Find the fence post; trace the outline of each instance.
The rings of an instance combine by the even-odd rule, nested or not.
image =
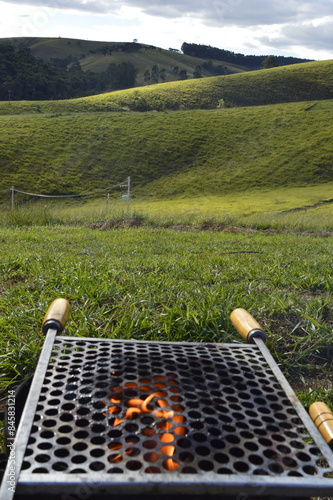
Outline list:
[[[130,177],[129,175],[127,181],[128,181],[127,198],[127,213],[129,213],[130,205]]]
[[[14,200],[14,195],[15,189],[13,185],[10,190],[11,190],[11,209],[13,210],[15,205]]]

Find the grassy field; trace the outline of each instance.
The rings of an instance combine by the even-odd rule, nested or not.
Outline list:
[[[128,338],[225,341],[236,337],[228,319],[229,311],[238,306],[247,307],[270,332],[269,339],[274,354],[306,405],[318,398],[333,402],[332,371],[332,266],[330,261],[333,229],[331,204],[279,214],[273,211],[282,207],[292,210],[304,204],[316,204],[321,197],[330,193],[332,185],[325,185],[325,192],[317,187],[289,190],[247,192],[235,197],[168,200],[157,202],[131,200],[129,215],[124,200],[112,201],[107,207],[105,200],[82,203],[27,204],[15,210],[2,209],[0,223],[1,256],[0,323],[1,335],[2,389],[26,377],[36,363],[42,340],[38,334],[41,317],[50,301],[59,295],[69,298],[73,308],[69,334]]]
[[[213,227],[211,221],[199,228],[150,226],[100,230],[100,224],[75,226],[71,224],[15,227],[12,219],[12,226],[1,228],[1,286],[0,305],[2,389],[17,383],[33,371],[43,340],[39,333],[42,317],[51,301],[59,295],[68,298],[72,306],[71,319],[68,325],[68,335],[162,340],[208,341],[217,342],[239,340],[229,321],[229,314],[236,307],[245,307],[260,321],[269,334],[269,347],[306,404],[320,397],[333,404],[332,369],[333,342],[331,333],[333,324],[332,275],[332,238],[319,234],[256,231],[233,226]],[[130,218],[136,223],[141,219],[133,213]]]
[[[268,189],[280,186],[288,187],[321,184],[333,180],[331,142],[333,130],[332,115],[333,101],[319,101],[256,107],[157,113],[76,113],[3,116],[0,124],[1,192],[13,186],[36,193],[53,194],[85,193],[95,189],[106,189],[130,175],[134,194],[139,197],[172,198],[179,195],[188,198],[200,195],[218,195],[255,188]]]
[[[300,232],[304,231],[324,234],[333,232],[333,203],[332,199],[333,181],[323,184],[306,186],[265,189],[249,189],[245,191],[227,193],[219,196],[198,196],[190,198],[184,197],[158,199],[154,197],[147,198],[131,197],[129,205],[126,200],[121,199],[121,192],[107,199],[102,192],[97,198],[85,197],[75,200],[44,199],[37,203],[35,197],[29,197],[16,193],[14,199],[15,210],[11,209],[11,190],[7,191],[0,215],[0,227],[15,227],[61,225],[85,225],[92,224],[100,228],[127,224],[166,228],[175,227],[182,229],[194,230],[204,228],[219,230],[233,226],[251,229],[266,229],[279,231]]]
[[[71,335],[169,340],[222,341],[236,338],[228,318],[232,309],[241,305],[253,313],[269,332],[269,346],[306,404],[322,393],[332,403],[332,208],[332,99],[332,61],[215,78],[165,84],[70,101],[1,103],[0,146],[1,169],[0,262],[1,275],[0,306],[2,389],[17,383],[33,371],[42,342],[38,327],[48,304],[58,296],[66,296],[72,304],[72,318],[68,328]],[[34,199],[15,194],[15,210],[10,210],[10,190],[13,186],[36,193],[61,194],[93,193],[77,201],[44,201],[37,204]],[[118,186],[130,175],[133,187],[129,214]],[[316,95],[316,101],[294,102],[263,106],[270,95],[272,102],[297,101]],[[249,107],[222,107],[243,105],[245,99]],[[107,206],[106,193],[112,195]]]
[[[332,70],[333,61],[240,75],[160,85],[69,101],[0,103],[0,153],[1,167],[0,190],[0,391],[3,400],[6,392],[34,371],[43,342],[39,327],[49,304],[57,297],[66,297],[71,305],[71,315],[66,331],[67,335],[106,338],[209,342],[242,341],[230,323],[229,314],[235,307],[243,307],[253,314],[267,332],[269,348],[305,406],[317,400],[324,400],[333,408],[333,290],[332,237],[333,233],[332,108]],[[15,209],[10,209],[12,185],[36,193],[59,194],[80,193],[84,195],[80,200],[42,200],[15,193]],[[120,198],[125,189],[118,186],[130,175],[133,182],[130,207]],[[300,101],[266,106],[269,93],[273,102]],[[309,95],[316,95],[315,100],[305,102]]]
[[[323,61],[291,65],[230,75],[163,83],[132,89],[118,91],[92,96],[64,101],[26,101],[0,102],[0,115],[28,113],[56,113],[98,111],[126,111],[130,110],[139,111],[159,111],[185,109],[212,109],[218,106],[235,107],[268,105],[282,103],[333,99],[333,81],[332,72],[333,60]]]
[[[332,61],[323,61],[219,77],[173,82],[67,101],[0,102],[0,147],[1,174],[0,183],[0,199],[4,200],[11,186],[34,193],[55,194],[87,193],[95,189],[103,189],[107,192],[118,193],[114,187],[130,175],[133,193],[139,198],[154,199],[182,197],[188,199],[199,196],[217,196],[254,189],[270,189],[283,186],[287,188],[322,184],[333,181],[331,141],[333,130],[332,119]]]

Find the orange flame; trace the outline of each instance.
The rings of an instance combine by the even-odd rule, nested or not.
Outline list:
[[[150,413],[151,411],[148,407],[148,405],[152,400],[155,396],[155,393],[154,393],[150,395],[149,395],[144,401],[141,407],[142,412],[146,413]]]
[[[174,441],[174,435],[170,433],[165,433],[161,434],[160,438],[159,438],[161,442],[165,443],[169,443]]]
[[[108,446],[109,449],[112,450],[117,450],[122,448],[124,446],[120,443],[116,443],[118,442],[114,443],[110,443]]]
[[[157,425],[159,429],[166,431],[171,429],[172,427],[172,423],[168,421],[163,421],[159,423],[157,424],[159,425]]]
[[[180,426],[174,429],[175,434],[180,435],[185,435],[187,431],[188,430],[184,427]]]
[[[121,411],[119,407],[117,406],[112,406],[108,408],[109,413],[111,414],[115,413],[119,413]]]
[[[175,452],[175,447],[173,446],[168,445],[166,446],[161,447],[160,451],[165,455],[169,456],[173,456]]]
[[[178,425],[171,431],[175,424],[183,424],[186,418],[181,414],[175,415],[175,412],[180,413],[185,409],[179,404],[183,399],[179,396],[174,395],[180,392],[179,388],[175,387],[179,383],[175,380],[168,380],[163,376],[154,376],[153,380],[145,379],[140,380],[139,385],[134,382],[125,382],[124,387],[118,386],[111,388],[113,394],[110,398],[110,402],[114,404],[108,407],[108,413],[114,416],[111,426],[118,426],[125,420],[132,420],[141,414],[149,414],[158,419],[162,419],[157,425],[157,429],[149,426],[142,430],[142,435],[147,436],[154,436],[159,428],[162,432],[159,437],[160,442],[164,445],[159,450],[161,454],[167,457],[163,462],[163,467],[170,471],[178,470],[179,464],[172,458],[176,451],[176,447],[170,444],[174,442],[177,435],[185,435],[187,432],[186,426]],[[152,386],[159,390],[149,394],[145,399],[135,398],[127,399],[126,404],[127,408],[124,415],[124,419],[117,418],[115,415],[121,411],[120,404],[124,397],[120,393],[127,389],[134,389],[138,387],[142,393],[151,392]],[[158,460],[159,455],[153,451],[145,455],[147,461],[154,462]],[[116,453],[109,457],[109,461],[115,463],[122,461],[122,455]],[[108,448],[113,451],[119,450],[123,447],[121,443],[111,443]],[[166,409],[169,405],[165,398],[169,395],[174,404],[171,409]],[[159,468],[149,467],[145,472],[158,472]],[[174,374],[168,374],[168,378],[176,379]],[[155,397],[155,409],[150,405]],[[126,455],[130,454],[128,450],[125,450]]]
[[[141,412],[140,408],[131,407],[133,408],[127,408],[125,415],[125,419],[132,420],[137,415],[141,413]]]
[[[163,408],[167,407],[168,405],[167,401],[163,400],[164,399],[159,399],[157,402],[160,407]]]
[[[183,423],[185,419],[183,415],[176,415],[174,416],[173,416],[172,420],[177,423]]]
[[[156,410],[152,413],[158,418],[165,418],[165,419],[173,417],[174,413],[172,410]]]
[[[119,396],[113,396],[110,398],[110,402],[115,403],[119,403],[121,401],[121,397]]]
[[[166,459],[163,464],[166,469],[170,471],[174,471],[178,469],[179,465],[175,460],[171,459]]]
[[[130,399],[127,404],[129,405],[127,406],[134,407],[138,407],[140,408],[143,403],[143,400],[141,399]]]

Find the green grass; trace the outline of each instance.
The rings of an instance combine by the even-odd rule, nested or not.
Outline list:
[[[208,78],[163,84],[64,101],[24,102],[0,102],[0,112],[3,116],[0,125],[0,150],[1,166],[0,195],[4,200],[11,186],[37,193],[54,194],[87,193],[95,189],[108,189],[121,181],[130,175],[134,194],[138,197],[155,199],[180,197],[215,196],[257,188],[268,189],[323,184],[333,180],[331,141],[333,127],[331,119],[333,100],[325,100],[332,96],[332,60],[277,68],[224,77]],[[226,105],[251,106],[213,109],[192,109],[218,107],[222,99]],[[304,102],[258,106],[262,104],[305,99]],[[305,101],[310,98],[323,100]]]
[[[10,228],[1,230],[0,268],[1,274],[0,319],[1,337],[0,341],[2,388],[19,381],[33,371],[43,340],[39,332],[42,318],[51,300],[59,296],[68,298],[71,304],[71,318],[68,324],[68,335],[107,338],[126,338],[179,341],[204,341],[219,342],[239,340],[230,323],[229,314],[236,307],[243,307],[249,310],[268,332],[269,347],[290,380],[298,383],[302,376],[305,383],[304,397],[311,401],[310,391],[314,381],[320,380],[333,404],[330,382],[332,373],[332,328],[333,324],[331,238],[257,232],[217,233],[212,231],[183,233],[161,228],[138,228],[108,231],[101,231],[79,227],[54,226],[50,227]]]
[[[190,198],[154,199],[133,197],[128,208],[127,202],[121,199],[120,192],[107,201],[102,192],[97,199],[84,198],[76,201],[46,199],[39,202],[20,194],[15,195],[15,210],[10,209],[11,193],[7,191],[7,201],[3,205],[0,214],[0,227],[15,227],[60,225],[83,225],[92,224],[98,227],[107,227],[127,224],[161,228],[176,227],[189,230],[208,229],[219,231],[241,228],[266,229],[279,231],[298,232],[304,231],[324,234],[333,232],[333,203],[331,198],[333,182],[317,185],[312,185],[296,188],[255,189],[216,196],[199,196]]]
[[[151,71],[152,67],[156,65],[161,69],[166,69],[166,82],[179,81],[179,76],[172,70],[177,65],[179,69],[186,70],[188,78],[193,78],[193,74],[197,66],[207,63],[207,60],[176,53],[161,49],[156,50],[148,49],[141,50],[137,52],[128,53],[122,52],[114,52],[110,55],[94,54],[90,54],[80,61],[81,66],[83,71],[104,72],[110,63],[119,64],[126,62],[133,64],[137,69],[136,87],[147,85],[144,79],[144,74],[146,70]],[[230,64],[221,63],[221,61],[212,61],[215,66],[223,65],[230,74],[243,72],[244,71]],[[203,77],[210,77],[212,73],[202,68],[201,73]]]
[[[104,72],[111,63],[120,64],[127,61],[136,67],[138,72],[136,82],[137,86],[145,85],[144,78],[144,73],[147,69],[151,70],[153,66],[157,64],[160,69],[166,69],[166,81],[171,81],[178,80],[178,75],[172,71],[175,66],[187,71],[188,78],[193,78],[193,73],[196,67],[206,62],[207,64],[207,59],[202,59],[171,51],[143,44],[141,50],[129,52],[114,51],[110,54],[104,55],[95,51],[106,47],[112,50],[113,46],[118,44],[118,42],[103,42],[62,38],[28,38],[22,37],[20,38],[0,39],[0,43],[11,43],[14,47],[23,46],[28,49],[33,56],[44,60],[50,63],[52,58],[64,59],[70,56],[77,58],[83,71]],[[213,60],[213,64],[217,66],[221,65],[227,69],[228,73],[237,73],[248,70],[248,68],[242,68],[236,65]],[[203,77],[211,76],[212,72],[207,71],[203,67],[202,72]]]
[[[231,105],[244,102],[245,95],[250,104],[264,103],[270,90],[273,100],[299,100],[307,97],[308,88],[321,100],[330,95],[332,62],[302,65],[227,77],[166,84],[69,101],[29,103],[0,103],[0,111],[3,115],[0,126],[1,190],[3,205],[0,220],[0,266],[1,272],[0,307],[2,388],[19,381],[33,370],[42,344],[38,326],[49,302],[58,296],[68,297],[72,305],[72,318],[68,328],[71,335],[168,340],[224,341],[235,338],[228,315],[234,307],[242,306],[251,311],[270,333],[270,348],[290,378],[298,382],[303,377],[302,397],[308,402],[323,386],[331,401],[332,316],[331,251],[332,213],[332,99],[264,106],[135,113],[128,110],[217,107],[220,99]],[[88,197],[76,202],[45,201],[36,203],[20,195],[15,196],[16,210],[8,210],[11,185],[33,192],[51,194],[92,193],[93,201]],[[114,187],[129,175],[133,188],[130,215],[120,197],[123,188]],[[104,202],[107,191],[111,193],[109,206]],[[128,111],[116,113],[109,109]]]
[[[294,103],[259,107],[156,113],[76,113],[3,116],[0,125],[0,144],[1,168],[0,191],[8,190],[11,186],[37,193],[56,194],[85,193],[97,188],[106,189],[130,175],[134,194],[138,197],[168,198],[219,195],[256,188],[266,189],[323,184],[333,180],[331,141],[333,126],[331,119],[333,100],[311,103]]]
[[[210,217],[219,220],[226,216],[231,216],[238,220],[242,218],[261,215],[265,217],[278,216],[277,220],[282,220],[295,214],[297,218],[309,215],[309,219],[314,215],[313,220],[314,226],[318,229],[323,221],[322,216],[318,217],[314,216],[319,212],[331,214],[331,203],[328,203],[332,196],[333,182],[328,182],[322,184],[297,187],[276,187],[257,189],[256,188],[240,191],[225,193],[218,195],[197,196],[192,198],[180,196],[174,198],[156,199],[152,197],[141,199],[135,197],[132,204],[136,211],[149,215],[155,218],[174,217],[195,221]],[[320,206],[315,206],[326,199],[327,203]]]
[[[247,97],[251,105],[266,98],[261,85],[271,88],[275,99],[303,99],[309,81],[321,100],[330,92],[330,78],[318,67],[331,71],[331,62],[320,66],[299,66],[295,74],[287,68],[254,73],[251,80],[209,79],[164,85],[70,101],[34,103],[0,103],[0,140],[2,209],[0,215],[0,392],[17,384],[34,371],[43,341],[40,330],[43,315],[52,300],[60,296],[69,298],[71,314],[66,333],[73,336],[204,342],[227,342],[239,340],[229,320],[229,314],[235,307],[243,307],[252,313],[268,333],[268,346],[305,406],[320,398],[333,406],[332,367],[333,340],[332,259],[332,153],[331,149],[333,101],[327,100],[242,108],[154,112],[107,112],[111,109],[161,109],[212,107],[222,98],[233,104]],[[38,193],[83,193],[100,191],[77,201],[34,201],[21,195],[15,195],[16,210],[9,210],[11,185]],[[123,189],[111,187],[131,174],[133,190],[129,215],[120,196]],[[105,198],[106,192],[112,192],[108,207]],[[287,94],[282,88],[290,80]]]
[[[261,70],[230,75],[164,83],[81,98],[64,101],[13,101],[10,105],[7,101],[0,103],[0,114],[41,113],[62,113],[67,112],[129,110],[140,111],[157,111],[185,109],[210,109],[223,105],[227,107],[237,107],[267,105],[291,102],[326,100],[333,98],[333,81],[332,72],[333,60],[328,60],[273,68],[268,70]]]
[[[13,211],[3,209],[0,224],[0,280],[0,393],[17,384],[33,372],[43,343],[40,328],[43,316],[50,302],[60,296],[68,298],[72,307],[66,333],[70,336],[151,340],[229,342],[242,341],[230,323],[229,314],[236,307],[244,307],[256,317],[268,334],[268,346],[305,407],[317,400],[323,400],[333,408],[332,363],[333,344],[332,337],[333,318],[332,281],[332,236],[322,230],[322,215],[316,211],[329,208],[325,205],[305,211],[312,213],[311,226],[316,233],[303,232],[293,233],[305,229],[286,220],[276,231],[256,231],[264,206],[272,217],[277,206],[297,208],[302,203],[315,204],[325,194],[329,194],[331,186],[298,189],[246,192],[237,197],[238,213],[230,195],[220,198],[202,198],[196,214],[184,210],[198,208],[197,200],[160,201],[161,217],[156,214],[157,204],[132,200],[130,215],[126,211],[126,204],[120,201],[107,207],[105,202],[67,203],[61,206],[57,200],[47,207],[31,203]],[[240,221],[247,216],[241,212],[251,205],[259,220],[247,228],[240,226]],[[233,214],[208,218],[223,202],[234,209]],[[126,227],[142,223],[143,227]]]

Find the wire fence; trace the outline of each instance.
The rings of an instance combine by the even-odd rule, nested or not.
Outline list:
[[[126,188],[126,194],[122,194],[122,198],[126,200],[128,208],[129,210],[130,192],[130,176],[124,181],[115,183],[115,184],[102,189],[96,189],[92,191],[83,193],[75,194],[54,195],[34,193],[18,189],[13,186],[9,189],[3,190],[0,191],[1,193],[5,193],[9,191],[11,194],[11,208],[14,209],[15,207],[15,194],[22,194],[28,196],[45,199],[59,199],[80,198],[92,196],[95,196],[102,193],[107,196],[107,201],[109,198],[109,191],[119,187]]]

